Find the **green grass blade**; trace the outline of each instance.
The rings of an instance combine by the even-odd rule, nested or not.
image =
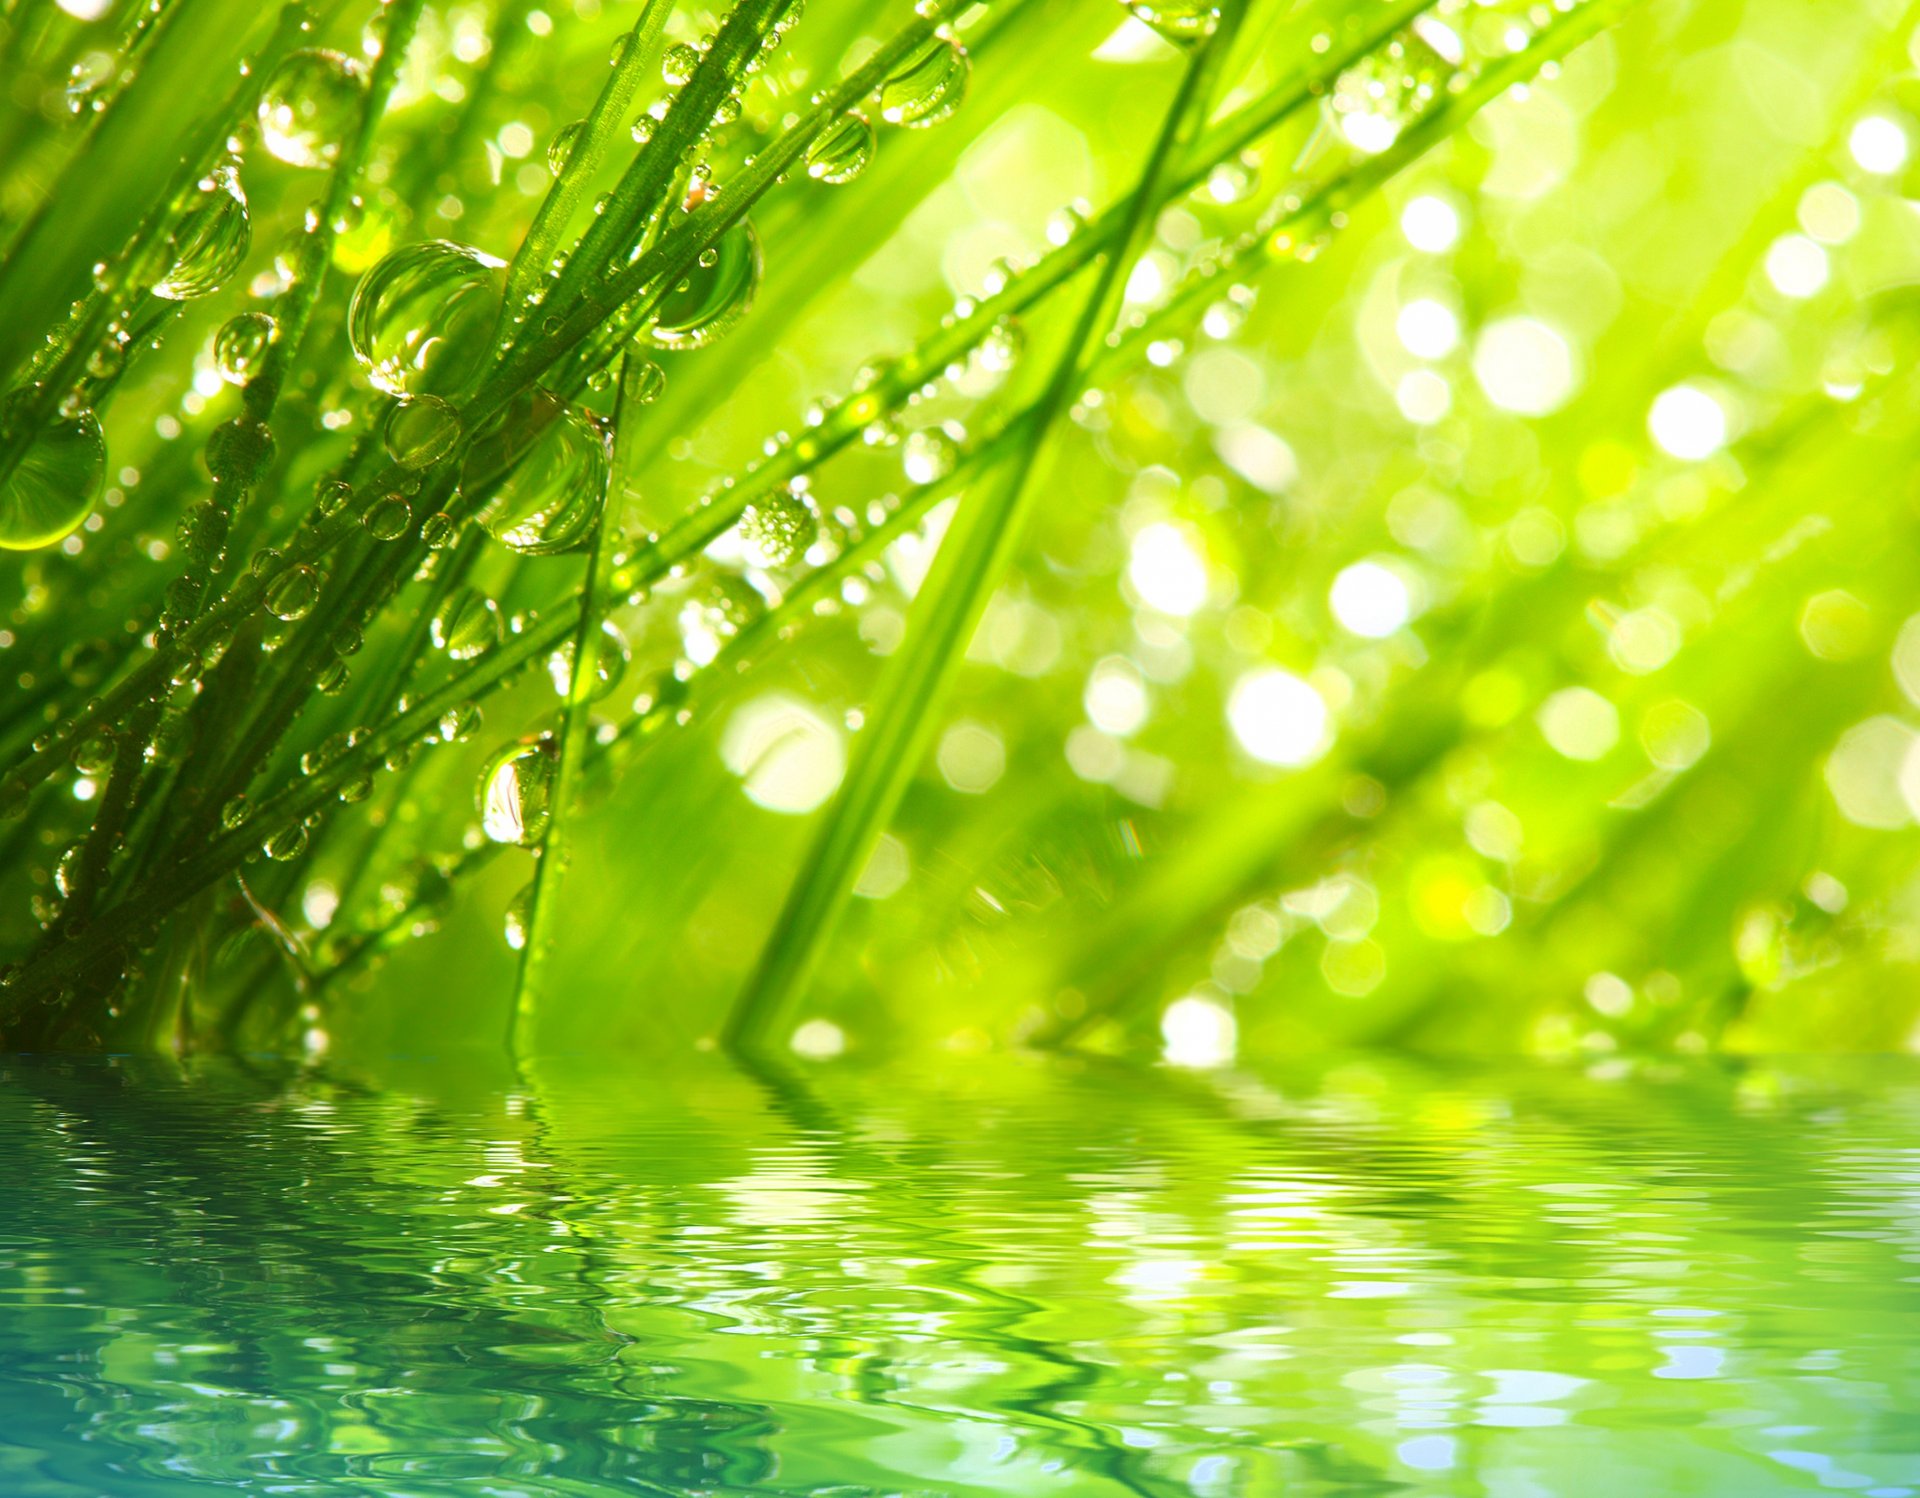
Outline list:
[[[1152,221],[1165,177],[1175,169],[1185,144],[1202,123],[1245,6],[1228,6],[1215,30],[1196,47],[1128,205],[1125,229],[1102,265],[1081,317],[1059,358],[1027,442],[985,494],[965,496],[913,607],[905,639],[876,690],[871,725],[858,741],[845,778],[763,950],[761,960],[729,1015],[724,1035],[731,1046],[749,1051],[763,1046],[810,981],[855,878],[916,769],[935,726],[933,717],[997,581],[1019,543],[1031,492],[1028,484],[1048,429],[1079,388],[1092,347],[1111,324],[1124,278]]]

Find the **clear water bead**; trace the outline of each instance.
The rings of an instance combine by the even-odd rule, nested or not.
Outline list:
[[[391,395],[455,394],[479,372],[485,357],[504,286],[504,263],[476,249],[448,241],[434,240],[403,246],[386,256],[363,276],[354,293],[348,313],[348,338],[354,354],[375,387]]]
[[[103,490],[107,454],[99,422],[90,411],[71,417],[54,416],[35,424],[32,415],[33,395],[23,389],[0,404],[0,462],[11,460],[11,466],[0,474],[0,550],[31,550],[54,544],[73,532],[86,518]]]
[[[304,49],[290,54],[271,75],[262,93],[257,112],[262,143],[269,154],[289,165],[302,168],[324,168],[334,163],[359,114],[367,81],[366,71],[354,58],[328,49]]]

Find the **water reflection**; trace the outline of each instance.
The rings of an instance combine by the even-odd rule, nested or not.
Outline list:
[[[1920,1493],[1920,1067],[1906,1061],[1553,1070],[1443,1070],[1401,1060],[1215,1074],[1013,1059],[866,1072],[841,1064],[755,1076],[712,1063],[637,1076],[563,1065],[497,1084],[453,1068],[376,1079],[231,1063],[194,1065],[0,1058],[0,1128],[12,1166],[0,1205],[0,1493],[167,1495],[224,1484],[267,1493],[1244,1495],[1421,1492],[1498,1495]]]

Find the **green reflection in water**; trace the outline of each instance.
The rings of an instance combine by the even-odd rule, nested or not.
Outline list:
[[[199,1492],[438,1494],[1235,1495],[1431,1492],[1511,1498],[1853,1491],[1886,1498],[1920,1491],[1920,1069],[1905,1061],[1455,1071],[1395,1060],[1215,1074],[1006,1059],[911,1071],[831,1067],[754,1077],[714,1063],[645,1077],[560,1067],[499,1083],[425,1066],[373,1080],[279,1068],[0,1058],[0,1135],[10,1165],[0,1207],[0,1493],[131,1496]]]

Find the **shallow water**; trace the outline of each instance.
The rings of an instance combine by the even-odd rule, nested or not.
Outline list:
[[[1920,1493],[1920,1066],[1908,1061],[1456,1069],[1392,1060],[1222,1074],[1003,1059],[908,1071],[828,1066],[755,1077],[708,1062],[659,1077],[556,1066],[518,1080],[423,1064],[378,1081],[279,1067],[0,1058],[0,1494],[135,1495],[198,1492],[438,1494],[1235,1495],[1429,1492],[1501,1495]]]

